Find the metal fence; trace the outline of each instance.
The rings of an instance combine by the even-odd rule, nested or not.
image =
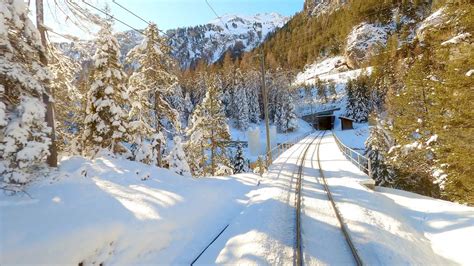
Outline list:
[[[342,143],[333,130],[333,135],[337,144],[339,148],[343,153],[347,159],[348,159],[362,171],[371,177],[371,164],[370,159],[369,159],[351,148]]]
[[[290,140],[286,142],[277,144],[270,152],[270,154],[268,152],[266,155],[266,165],[267,167],[275,161],[280,155],[290,148],[295,144],[299,142],[314,132],[315,131],[311,131],[304,134],[294,139]],[[270,155],[271,153],[271,161],[270,158],[269,154]]]

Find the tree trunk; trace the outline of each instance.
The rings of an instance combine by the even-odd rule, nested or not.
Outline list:
[[[215,163],[215,147],[213,139],[211,142],[211,168],[212,176],[215,176],[215,168],[216,170]]]
[[[52,94],[48,83],[45,87],[45,92],[43,95],[43,101],[46,106],[46,113],[45,120],[47,124],[51,129],[51,133],[50,136],[51,140],[51,144],[49,148],[49,154],[47,158],[47,162],[50,167],[57,167],[57,152],[55,132],[53,104],[51,100]],[[45,30],[43,26],[44,21],[43,6],[43,0],[36,0],[36,17],[37,27],[40,34],[42,45],[44,50],[40,54],[40,60],[43,65],[46,66],[48,65],[46,53],[47,45],[45,33]]]
[[[161,140],[159,140],[157,146],[156,145],[157,149],[157,165],[158,167],[162,167],[162,160],[161,147],[162,143],[161,145]]]

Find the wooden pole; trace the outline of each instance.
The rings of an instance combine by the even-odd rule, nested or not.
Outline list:
[[[262,49],[261,56],[261,61],[262,83],[262,94],[264,106],[265,125],[266,127],[266,145],[267,161],[267,165],[268,165],[272,162],[271,145],[270,141],[269,122],[268,100],[268,92],[266,88],[265,75],[265,57],[264,52]]]
[[[51,100],[52,94],[48,83],[45,87],[45,93],[43,93],[43,101],[46,106],[46,113],[45,120],[47,124],[51,129],[51,133],[50,136],[51,140],[51,144],[49,148],[49,154],[47,158],[47,162],[50,167],[57,167],[57,162],[58,158],[57,152],[55,132],[54,117],[53,103]],[[39,32],[41,39],[42,45],[44,50],[40,54],[40,60],[43,65],[46,66],[48,65],[47,57],[46,55],[47,43],[45,33],[44,23],[43,0],[36,0],[36,16],[37,28]]]

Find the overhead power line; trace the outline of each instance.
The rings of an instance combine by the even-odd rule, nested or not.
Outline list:
[[[218,15],[218,14],[208,1],[209,0],[205,0],[205,1],[208,6],[216,16],[221,22],[223,24],[223,28],[224,27],[228,30],[225,23],[224,22],[221,17],[221,16]]]
[[[119,22],[137,32],[144,36],[145,36],[144,32],[135,28],[134,27],[119,19],[105,11],[98,8],[88,3],[84,0],[82,0],[82,2],[94,9],[111,18],[114,20]],[[130,13],[139,18],[143,21],[149,25],[151,24],[131,11],[118,3],[114,0],[113,1],[113,2]],[[159,44],[161,45],[168,48],[172,51],[174,52],[178,52],[177,50],[170,46],[166,44],[162,43]],[[161,30],[157,29],[161,32],[163,32],[169,39],[169,36]]]
[[[84,0],[81,1],[84,3],[95,10],[96,10],[117,21],[128,27],[141,34],[143,35],[145,34],[141,31],[135,28],[128,24],[117,18],[111,14],[107,13],[107,12],[95,7],[92,5],[88,3]]]
[[[115,0],[112,0],[112,2],[121,8],[128,12],[142,21],[150,25],[151,23],[142,17],[138,15],[123,5],[119,3]],[[168,37],[169,38],[171,37],[164,31],[158,28],[158,31],[162,33]]]
[[[149,25],[150,25],[150,22],[147,21],[130,10],[114,0],[112,0],[112,2],[128,12],[144,22]]]

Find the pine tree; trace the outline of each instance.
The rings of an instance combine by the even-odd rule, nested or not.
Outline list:
[[[172,124],[176,130],[180,129],[179,113],[170,105],[166,98],[173,90],[177,88],[177,77],[173,74],[174,66],[174,62],[169,55],[169,49],[162,39],[158,34],[158,30],[155,24],[150,24],[145,31],[146,37],[141,44],[132,49],[127,56],[127,61],[132,62],[136,62],[139,66],[136,72],[132,74],[129,80],[132,100],[131,120],[133,121],[133,140],[137,143],[144,143],[152,138],[156,134],[165,134],[164,129],[168,122]],[[161,158],[165,145],[164,140],[167,138],[156,138],[158,141],[155,148],[157,154],[156,165],[162,166]]]
[[[249,106],[247,96],[247,92],[244,86],[243,76],[239,68],[236,72],[235,85],[234,90],[233,103],[234,109],[233,107],[232,115],[235,120],[237,128],[244,131],[248,129],[249,125]]]
[[[207,173],[212,175],[216,174],[218,166],[229,166],[229,161],[226,155],[226,144],[230,139],[230,134],[221,100],[222,95],[221,90],[217,87],[215,77],[208,79],[208,90],[202,103],[198,106],[193,114],[190,127],[188,128],[187,133],[189,140],[187,144],[187,149],[192,157],[187,157],[196,162],[191,165],[194,174],[201,172]],[[209,151],[210,166],[207,165],[207,159],[206,150]]]
[[[318,96],[320,101],[324,103],[327,103],[328,101],[327,95],[326,88],[322,81],[318,78],[315,83],[315,84],[317,91]]]
[[[243,154],[243,150],[242,145],[239,144],[237,148],[237,150],[236,154],[234,158],[234,167],[233,167],[235,175],[236,174],[246,172],[248,171],[248,166],[245,159]]]
[[[86,150],[96,152],[98,148],[102,148],[107,149],[115,153],[125,153],[127,150],[120,142],[129,140],[129,135],[127,131],[128,125],[128,114],[124,108],[128,103],[129,98],[126,88],[126,75],[119,60],[120,54],[118,42],[112,33],[112,26],[110,22],[105,22],[98,34],[97,43],[98,48],[93,58],[94,62],[94,68],[90,77],[91,82],[87,96],[87,103],[85,123],[85,129],[83,134]]]
[[[348,82],[346,89],[347,95],[346,116],[347,116],[353,119],[357,122],[366,122],[368,118],[370,112],[369,85],[369,81],[367,76],[363,74],[356,79]]]
[[[336,86],[334,82],[330,82],[328,86],[328,90],[330,95],[331,95],[331,100],[333,104],[336,101],[337,97],[337,95]]]
[[[175,136],[173,140],[174,141],[174,145],[167,159],[167,160],[169,164],[169,168],[176,173],[180,175],[187,176],[191,176],[191,171],[189,166],[186,160],[186,156],[184,152],[182,144],[181,139],[179,136]]]
[[[185,93],[184,104],[184,118],[187,125],[188,119],[189,121],[189,116],[190,116],[194,108],[193,104],[191,100],[191,97],[189,92],[187,92]]]
[[[371,171],[372,177],[375,181],[376,185],[381,186],[392,186],[395,181],[395,175],[394,170],[390,167],[388,158],[387,154],[394,143],[393,139],[389,136],[389,132],[384,128],[381,120],[377,119],[377,123],[376,126],[370,128],[370,135],[366,142],[366,149],[365,153],[368,157],[371,163]]]
[[[54,94],[55,103],[56,135],[56,143],[59,151],[68,151],[74,153],[79,145],[80,132],[84,129],[82,125],[84,119],[83,114],[85,107],[83,103],[85,96],[78,86],[75,83],[77,71],[80,67],[79,63],[66,56],[53,45],[48,48],[49,54],[48,67],[52,74],[53,78],[51,82],[51,87]]]
[[[45,88],[52,76],[40,60],[40,55],[44,54],[44,48],[41,43],[38,33],[28,16],[28,11],[23,1],[8,0],[0,3],[0,63],[0,181],[9,184],[25,184],[32,180],[36,168],[45,162],[51,140],[49,136],[50,130],[45,121],[46,107],[42,99]]]
[[[298,126],[298,122],[294,103],[289,91],[286,89],[281,90],[278,102],[278,108],[276,112],[276,122],[278,129],[282,132],[290,132],[295,130]]]
[[[249,118],[250,122],[258,124],[260,121],[261,113],[260,113],[259,94],[261,82],[258,72],[252,70],[246,74],[246,79],[245,86],[247,94],[248,105],[249,113]]]

